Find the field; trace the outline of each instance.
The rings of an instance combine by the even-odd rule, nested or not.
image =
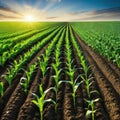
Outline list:
[[[18,23],[20,22],[13,23],[5,22],[1,22],[0,25],[0,120],[120,120],[120,28],[120,22],[84,22],[64,23],[60,22],[52,23],[33,23]]]

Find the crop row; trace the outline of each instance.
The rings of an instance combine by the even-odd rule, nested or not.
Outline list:
[[[58,43],[59,38],[62,32],[62,37],[64,34],[64,33],[62,28],[59,32],[47,48],[45,52],[45,54],[42,54],[43,58],[43,60],[39,59],[39,63],[40,69],[42,73],[42,77],[43,79],[46,75],[48,70],[49,69],[48,64],[50,57],[50,56],[52,53],[57,42],[57,46],[60,45],[61,39]],[[36,100],[32,100],[32,101],[39,109],[40,115],[40,119],[43,120],[43,114],[44,104],[47,102],[51,102],[55,104],[56,107],[56,102],[54,100],[50,99],[45,99],[46,95],[49,91],[53,89],[53,91],[54,89],[57,97],[58,87],[57,85],[59,84],[56,84],[55,87],[51,87],[47,89],[46,89],[44,92],[43,87],[41,83],[39,86],[39,92],[40,96],[37,95],[33,93],[33,94],[36,98]],[[55,83],[59,82],[58,81],[59,75],[58,73],[58,76],[54,76]]]
[[[2,36],[0,36],[0,40],[3,40],[1,41],[11,38],[9,37],[13,38],[19,35],[21,35],[31,31],[32,30],[26,30],[24,31],[20,31],[13,33],[8,33],[10,34],[6,33],[2,34]]]

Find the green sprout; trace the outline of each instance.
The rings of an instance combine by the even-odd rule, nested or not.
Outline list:
[[[57,111],[57,99],[58,89],[61,83],[61,81],[59,81],[60,77],[60,76],[62,69],[58,69],[57,65],[56,64],[52,64],[53,67],[55,71],[55,75],[53,77],[55,82],[55,86],[50,88],[51,89],[55,91],[56,98],[54,103],[55,107],[55,111]]]
[[[83,99],[88,103],[88,109],[85,116],[86,116],[87,120],[90,116],[91,114],[92,116],[92,120],[95,120],[95,112],[98,110],[95,110],[95,102],[97,102],[101,99],[99,98],[92,100]]]
[[[4,92],[4,87],[3,82],[0,82],[0,96],[3,96]]]
[[[26,77],[21,77],[20,82],[20,83],[23,87],[24,88],[24,92],[27,93],[28,92],[28,88],[30,81],[31,78],[36,68],[37,64],[36,62],[35,64],[34,64],[29,67],[29,71],[25,71],[26,75]]]
[[[38,56],[39,65],[42,73],[42,77],[44,77],[46,72],[47,72],[47,68],[49,57],[47,57],[43,54],[42,53],[43,59],[43,61],[41,61],[41,60]]]
[[[51,99],[49,99],[45,100],[45,97],[47,93],[48,93],[50,89],[48,89],[45,91],[43,91],[42,84],[41,85],[40,83],[39,88],[40,97],[37,95],[33,93],[31,93],[35,96],[36,100],[32,100],[33,103],[39,108],[40,116],[40,120],[43,120],[43,111],[45,103],[50,102],[52,102],[54,105],[55,102]]]
[[[9,86],[11,85],[14,77],[15,77],[16,73],[16,72],[13,67],[10,67],[8,70],[6,75],[3,75],[4,79],[8,82]]]
[[[8,56],[8,52],[4,52],[0,57],[0,64],[3,68],[4,66]]]

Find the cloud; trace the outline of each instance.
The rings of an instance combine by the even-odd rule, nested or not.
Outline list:
[[[15,11],[10,9],[11,8],[6,8],[2,6],[0,6],[0,11],[10,12],[12,13],[19,14]]]
[[[21,14],[9,8],[6,8],[2,6],[0,6],[0,12],[7,12],[19,15],[21,15]]]
[[[7,16],[0,14],[0,19],[2,19],[7,18]]]
[[[88,17],[86,18],[90,19],[103,20],[120,20],[120,7],[114,7],[116,8],[111,8],[99,10],[93,11],[89,13],[88,12]]]
[[[47,0],[45,1],[52,2],[61,2],[61,0]]]
[[[19,13],[11,9],[6,7],[0,6],[0,19],[12,19],[21,18],[22,15]]]
[[[116,7],[112,8],[98,10],[90,11],[79,11],[72,13],[70,13],[68,14],[72,16],[70,17],[72,21],[92,21],[92,20],[96,21],[97,19],[97,21],[102,20],[100,21],[109,20],[107,21],[112,20],[118,20],[116,21],[120,20],[120,7]]]
[[[12,21],[15,20],[19,20],[18,17],[12,16],[8,16],[1,14],[0,15],[0,20],[6,21],[7,20],[11,21],[12,19]]]
[[[46,17],[46,19],[55,19],[59,17],[56,16],[54,17]]]
[[[69,13],[71,15],[77,15],[86,13],[86,11],[78,11]]]
[[[112,13],[120,13],[120,7],[114,7],[116,8],[111,8],[99,10],[97,10],[90,13],[94,15],[96,14],[100,14],[109,13],[111,14]]]
[[[13,12],[11,9],[3,7],[4,6],[0,6],[0,10],[5,11],[9,11]]]

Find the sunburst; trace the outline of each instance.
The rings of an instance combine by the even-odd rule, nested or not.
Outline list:
[[[26,15],[25,17],[25,21],[29,22],[33,22],[35,20],[34,16],[30,15]]]

